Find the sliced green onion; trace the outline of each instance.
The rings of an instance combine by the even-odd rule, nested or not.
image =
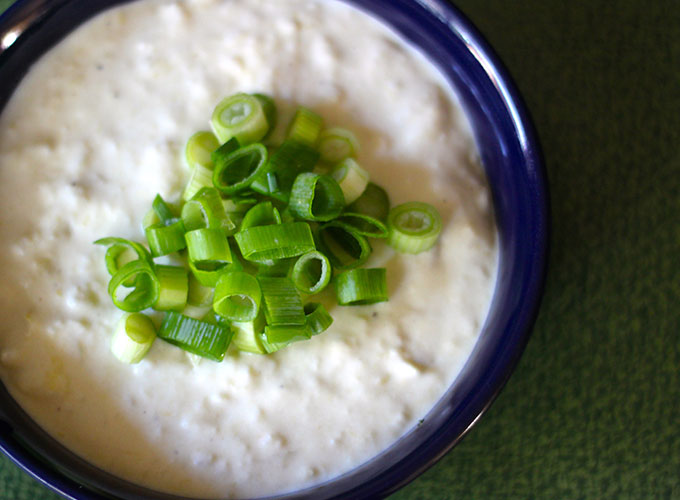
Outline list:
[[[212,151],[210,156],[212,168],[224,161],[227,156],[235,151],[240,148],[240,144],[236,138],[232,138]]]
[[[347,158],[341,162],[331,171],[331,175],[341,187],[345,200],[346,204],[350,204],[358,199],[367,187],[370,177],[367,171],[362,168],[353,158]]]
[[[241,224],[241,231],[249,228],[250,227],[281,223],[281,217],[278,209],[274,207],[270,201],[265,201],[253,206],[245,215]]]
[[[389,300],[386,281],[386,268],[361,268],[346,271],[337,275],[334,280],[338,302],[341,305],[365,305]]]
[[[151,347],[156,337],[156,332],[155,327],[150,318],[141,313],[126,313],[120,319],[116,327],[111,343],[111,349],[113,354],[121,361],[128,364],[132,364],[140,362],[145,356]]]
[[[182,219],[186,231],[190,231],[203,228],[222,229],[226,235],[231,235],[236,232],[236,225],[232,218],[227,215],[219,192],[213,187],[207,187],[198,191],[191,200],[187,201],[182,208]]]
[[[213,165],[211,158],[211,153],[217,149],[220,145],[214,134],[208,131],[199,131],[190,137],[185,148],[185,159],[188,166],[193,169],[198,165],[211,170]]]
[[[257,192],[277,199],[287,203],[292,185],[299,174],[305,172],[311,172],[319,159],[319,153],[313,148],[303,143],[293,140],[286,140],[271,155],[265,170],[252,184],[251,188]]]
[[[222,100],[216,107],[212,115],[211,124],[213,131],[219,140],[223,143],[235,137],[241,145],[247,145],[258,141],[264,137],[269,128],[261,103],[256,97],[245,94],[236,94]]]
[[[146,237],[153,256],[157,257],[169,254],[181,250],[186,247],[185,236],[185,229],[182,219],[177,219],[168,225],[162,222],[148,227],[145,230]]]
[[[291,280],[299,291],[308,294],[314,294],[319,292],[325,288],[330,281],[332,272],[330,263],[327,257],[319,251],[313,251],[300,256],[294,265],[291,272]]]
[[[388,228],[389,234],[388,243],[398,251],[412,254],[416,254],[429,249],[436,243],[442,228],[442,222],[438,211],[430,204],[419,202],[408,202],[395,207],[390,211],[388,219]]]
[[[387,227],[383,222],[373,217],[359,213],[343,212],[336,220],[352,227],[357,233],[367,237],[380,238],[386,238],[388,235],[388,231]]]
[[[185,307],[187,303],[189,285],[188,282],[188,272],[184,267],[161,265],[157,265],[155,269],[160,288],[158,299],[153,307],[157,311],[176,311],[181,312]]]
[[[235,271],[223,273],[216,284],[213,302],[213,308],[217,314],[229,320],[243,322],[255,319],[259,311],[262,295],[259,282],[257,278],[247,273]]]
[[[345,270],[354,268],[359,266],[366,262],[372,251],[372,249],[366,237],[357,232],[353,227],[338,221],[332,221],[318,228],[317,233],[317,241],[318,249],[327,256],[335,270]]]
[[[266,320],[268,325],[305,325],[305,316],[301,298],[299,293],[289,278],[271,277],[260,276],[257,278],[262,292],[262,301]]]
[[[359,148],[359,143],[354,134],[349,130],[342,128],[332,128],[323,131],[320,135],[317,147],[320,153],[321,160],[327,163],[335,164],[347,158],[355,156]]]
[[[312,335],[310,329],[305,325],[301,326],[285,325],[267,325],[260,336],[261,344],[267,353],[273,353],[295,342],[306,340],[310,339]]]
[[[157,302],[160,292],[160,285],[153,268],[152,264],[145,260],[140,259],[128,263],[122,266],[113,276],[108,285],[108,293],[112,299],[113,303],[120,309],[127,312],[138,312],[153,306]],[[131,279],[134,284],[134,288],[126,294],[125,286]]]
[[[189,180],[182,195],[182,199],[185,201],[189,200],[201,189],[207,187],[213,187],[213,169],[202,166],[197,164],[192,172]]]
[[[269,136],[274,129],[276,125],[277,121],[277,110],[275,102],[273,98],[265,94],[258,93],[254,93],[253,96],[259,101],[261,105],[269,127],[265,137]]]
[[[264,331],[265,322],[263,314],[260,314],[253,320],[245,322],[239,322],[235,321],[231,322],[231,327],[234,333],[232,340],[233,345],[241,351],[249,352],[259,354],[263,354],[267,352],[264,348],[261,341],[260,334]]]
[[[346,209],[347,212],[364,214],[386,223],[390,208],[390,201],[388,196],[383,188],[374,183],[369,182],[361,196],[354,202],[348,205]]]
[[[304,309],[306,316],[306,323],[312,335],[317,335],[323,332],[332,324],[333,320],[332,318],[326,309],[321,303],[311,303],[305,304]]]
[[[157,335],[162,339],[181,348],[186,351],[216,361],[222,361],[227,351],[233,333],[229,328],[188,317],[176,312],[167,312]]]
[[[192,231],[186,233],[186,238],[190,268],[199,282],[206,286],[214,286],[219,276],[233,260],[227,238],[222,230],[205,228]]]
[[[107,251],[106,257],[107,261],[107,269],[112,276],[125,263],[116,261],[121,254],[121,247],[112,250],[113,246],[117,246],[119,245],[130,249],[137,255],[138,259],[143,260],[153,266],[153,258],[147,249],[141,244],[124,238],[114,237],[107,237],[96,240],[94,244],[106,246],[110,247]],[[119,264],[115,267],[109,267],[109,259],[111,263],[116,262]],[[111,253],[109,258],[109,252]]]
[[[244,258],[250,261],[261,262],[295,257],[315,249],[313,237],[309,225],[303,221],[270,225],[251,227],[236,234],[235,239]]]
[[[110,275],[114,275],[120,268],[127,263],[139,259],[139,255],[134,250],[128,246],[123,244],[114,244],[107,249],[105,257],[106,268]],[[125,286],[132,286],[133,282],[132,281],[128,283],[124,283]]]
[[[316,145],[323,125],[323,119],[316,113],[306,107],[300,106],[296,111],[288,130],[287,138],[301,142],[313,147]]]
[[[206,286],[200,283],[194,275],[190,272],[188,280],[188,289],[187,304],[195,306],[211,306],[212,304],[214,292],[214,287]]]
[[[232,194],[246,189],[261,172],[266,163],[267,157],[267,149],[261,143],[256,143],[241,148],[220,159],[219,163],[215,165],[213,173],[213,185],[222,192],[228,194]]]
[[[170,207],[158,193],[152,203],[152,208],[157,215],[160,222],[166,225],[176,220],[176,217],[173,213]]]
[[[327,221],[336,218],[345,206],[342,190],[335,180],[328,176],[311,173],[302,173],[296,178],[292,187],[289,206],[291,213],[298,218],[317,221]]]

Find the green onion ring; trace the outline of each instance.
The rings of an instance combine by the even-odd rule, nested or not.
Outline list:
[[[241,148],[224,157],[219,164],[216,164],[213,173],[213,184],[217,189],[226,194],[234,194],[247,188],[258,176],[266,164],[268,152],[265,146],[259,143],[255,143]]]
[[[389,300],[386,281],[386,268],[360,268],[346,271],[341,273],[336,276],[334,281],[338,303],[341,305],[366,305]]]
[[[389,244],[400,252],[415,254],[428,250],[435,244],[442,229],[442,222],[439,213],[432,205],[421,202],[408,202],[395,207],[390,212],[388,218]]]
[[[138,312],[153,306],[158,299],[160,292],[160,285],[153,268],[147,261],[139,259],[128,263],[122,266],[111,279],[108,286],[108,293],[112,299],[113,303],[120,309],[127,312]],[[120,287],[125,287],[124,283],[130,279],[134,279],[134,289],[125,296],[121,298],[119,297]]]
[[[291,190],[289,209],[294,216],[302,219],[316,221],[328,221],[336,218],[341,212],[345,205],[344,196],[342,190],[336,181],[328,176],[311,173],[302,173],[296,178]]]
[[[295,263],[291,271],[291,279],[298,290],[306,294],[314,294],[319,292],[325,288],[330,282],[332,273],[330,263],[327,257],[322,253],[316,250],[307,253],[299,257]]]

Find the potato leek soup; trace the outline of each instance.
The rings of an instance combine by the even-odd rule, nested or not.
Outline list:
[[[344,474],[384,450],[423,419],[457,376],[475,344],[489,307],[496,278],[498,251],[491,196],[466,117],[447,83],[425,59],[372,17],[336,0],[140,0],[104,12],[68,36],[33,66],[0,115],[0,240],[2,331],[0,338],[0,376],[15,399],[50,434],[85,459],[118,476],[154,489],[196,497],[251,497],[296,490]],[[124,364],[111,351],[111,338],[122,312],[114,307],[106,290],[110,277],[103,262],[105,249],[92,243],[111,234],[144,243],[141,220],[157,194],[172,202],[179,201],[190,174],[183,157],[188,137],[206,128],[216,102],[238,92],[267,94],[275,100],[280,123],[268,139],[279,144],[298,105],[308,106],[324,118],[324,126],[351,129],[361,144],[355,159],[388,194],[393,206],[415,199],[435,206],[444,224],[436,246],[416,255],[400,254],[382,240],[373,239],[368,267],[386,268],[389,301],[371,305],[339,306],[331,290],[318,295],[334,319],[328,331],[265,356],[230,349],[223,361],[200,360],[158,338],[140,363]]]

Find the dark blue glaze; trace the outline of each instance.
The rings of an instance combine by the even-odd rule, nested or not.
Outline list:
[[[458,379],[420,425],[376,458],[339,478],[314,488],[272,499],[381,498],[412,480],[433,464],[461,439],[492,402],[504,385],[523,351],[538,310],[546,272],[549,213],[546,177],[540,150],[531,122],[520,97],[501,63],[476,29],[445,0],[344,0],[389,24],[428,57],[441,71],[457,92],[470,119],[492,190],[500,236],[500,272],[490,312],[476,346]],[[0,385],[0,448],[21,468],[65,497],[85,500],[107,498],[176,500],[180,498],[153,492],[122,481],[86,463],[59,445],[31,421]],[[25,19],[31,19],[29,28],[0,58],[0,108],[4,104],[32,61],[75,26],[102,9],[125,1],[107,0],[21,0],[0,17],[0,37],[7,28]]]

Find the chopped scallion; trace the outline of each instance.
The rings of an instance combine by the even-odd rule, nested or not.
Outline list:
[[[233,333],[229,328],[188,317],[176,312],[167,312],[164,318],[158,333],[158,337],[191,353],[216,361],[222,361],[227,351]]]
[[[353,158],[347,158],[334,167],[330,174],[339,184],[344,196],[346,204],[351,204],[359,198],[366,188],[369,182],[370,177],[367,171],[360,166]]]
[[[353,227],[338,221],[331,221],[318,228],[317,233],[317,241],[318,249],[326,255],[330,261],[334,269],[339,270],[343,270],[355,268],[365,263],[372,251],[371,247],[366,237],[357,232]]]
[[[243,322],[255,319],[259,311],[262,295],[259,282],[257,278],[247,273],[235,271],[223,273],[216,284],[213,302],[213,308],[217,314],[229,320]]]
[[[298,290],[306,294],[314,294],[319,292],[325,288],[330,281],[332,272],[330,263],[327,257],[317,250],[301,255],[294,265],[291,271],[291,279]]]
[[[304,309],[306,316],[306,323],[312,335],[317,335],[325,331],[332,323],[334,321],[326,309],[322,304],[310,302],[310,303],[305,304]]]
[[[336,276],[334,281],[336,289],[337,300],[340,305],[367,305],[388,300],[388,294],[386,280],[386,268],[360,268],[346,271],[341,273]]]
[[[220,145],[214,134],[208,131],[199,131],[190,137],[185,148],[185,159],[188,166],[192,169],[199,165],[208,169],[212,169],[211,153],[217,149]]]
[[[359,143],[354,134],[349,130],[342,128],[332,128],[323,131],[320,135],[317,148],[320,152],[321,160],[330,164],[335,164],[342,161],[347,158],[355,156],[359,148]]]
[[[296,178],[291,191],[289,209],[294,216],[307,220],[320,221],[328,221],[337,217],[344,207],[345,202],[342,190],[335,180],[328,176],[311,173],[302,173]]]
[[[241,148],[221,158],[219,162],[215,166],[213,173],[213,183],[215,187],[223,193],[228,194],[236,193],[245,189],[258,177],[265,165],[267,160],[267,149],[261,143],[256,143]]]
[[[212,115],[211,124],[213,131],[221,143],[225,143],[232,138],[236,138],[241,145],[247,145],[258,141],[263,138],[270,128],[260,101],[256,97],[246,94],[236,94],[222,100],[216,107]]]
[[[121,361],[128,364],[132,364],[140,362],[145,356],[151,347],[156,337],[156,330],[154,325],[150,318],[141,313],[126,313],[120,319],[116,327],[111,343],[111,349],[114,355]]]
[[[262,276],[257,278],[262,292],[262,301],[266,320],[268,325],[305,325],[305,316],[300,295],[290,279],[278,277],[266,277]]]
[[[157,265],[155,268],[157,278],[159,282],[159,296],[153,308],[159,311],[169,311],[169,310],[181,312],[186,307],[189,287],[188,280],[188,272],[184,267],[161,265]]]
[[[251,227],[236,234],[235,238],[243,256],[247,260],[257,262],[282,259],[298,256],[315,249],[314,240],[309,225],[303,222],[286,223]]]
[[[323,125],[323,119],[316,113],[306,107],[300,106],[296,111],[288,130],[287,138],[298,141],[313,147],[316,145]]]
[[[408,202],[395,207],[390,211],[388,219],[388,228],[389,234],[388,243],[398,251],[406,253],[415,254],[428,250],[436,243],[442,228],[442,222],[438,211],[430,204],[419,202]]]

